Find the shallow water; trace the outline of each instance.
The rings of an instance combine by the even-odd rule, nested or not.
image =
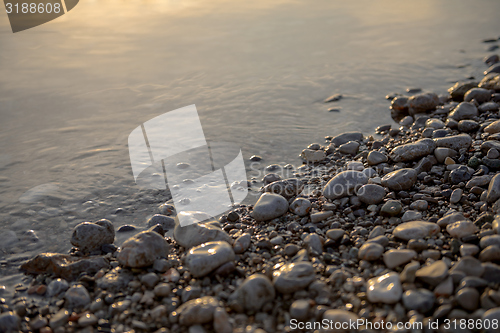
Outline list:
[[[239,145],[247,162],[248,176],[261,176],[260,172],[251,169],[247,158],[256,153],[264,158],[262,166],[273,163],[301,165],[298,153],[311,142],[323,143],[323,137],[357,129],[369,135],[377,125],[392,123],[385,95],[415,86],[443,94],[453,81],[479,75],[485,67],[481,62],[488,46],[480,40],[500,36],[499,2],[494,0],[477,2],[439,1],[358,1],[351,3],[343,1],[254,1],[246,3],[230,1],[130,1],[83,1],[69,13],[50,23],[12,35],[6,15],[0,15],[0,258],[3,273],[15,273],[20,260],[40,251],[68,251],[71,228],[81,221],[109,218],[115,225],[132,224],[140,226],[169,195],[164,191],[141,191],[133,181],[127,145],[128,134],[135,128],[151,118],[187,105],[196,104],[207,140],[229,142]],[[345,97],[338,102],[325,104],[321,101],[336,92]],[[40,240],[34,243],[25,231],[33,229]],[[340,107],[340,112],[327,112],[328,107]]]

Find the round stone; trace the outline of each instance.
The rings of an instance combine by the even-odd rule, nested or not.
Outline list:
[[[392,269],[405,264],[409,262],[413,259],[417,257],[417,252],[413,250],[407,249],[403,249],[399,250],[390,250],[384,253],[383,258],[385,265],[390,269]]]
[[[273,273],[274,278],[273,283],[276,290],[282,293],[292,293],[299,290],[306,288],[315,278],[314,269],[312,265],[308,262],[299,262],[295,263],[289,263],[284,265],[278,270]]]
[[[402,297],[402,301],[406,309],[418,311],[418,312],[423,314],[428,312],[433,308],[435,299],[433,292],[425,289],[418,289],[414,290],[409,290],[404,293]]]
[[[400,300],[403,292],[399,276],[396,272],[392,272],[375,278],[370,279],[367,284],[367,296],[369,301],[373,303],[377,303],[394,304]]]
[[[447,225],[446,229],[449,234],[453,237],[459,239],[466,236],[472,235],[479,231],[476,225],[473,223],[469,221],[459,221]]]
[[[90,296],[87,290],[84,286],[80,285],[75,285],[67,290],[65,294],[66,304],[65,302],[65,307],[69,309],[80,309],[91,303]]]
[[[416,277],[428,284],[432,286],[436,286],[444,280],[448,275],[448,267],[444,261],[438,260],[431,264],[423,267],[419,269],[416,273]]]
[[[360,248],[358,252],[358,258],[362,260],[371,261],[378,260],[381,256],[385,248],[381,245],[373,242],[369,242],[364,244],[360,247]]]
[[[10,333],[19,332],[19,330],[21,322],[21,318],[15,313],[11,311],[9,312],[5,312],[0,314],[0,331],[3,332]]]
[[[232,238],[224,231],[220,227],[219,222],[212,220],[211,220],[200,223],[195,223],[184,226],[181,226],[178,222],[174,230],[174,238],[177,243],[187,249],[211,241],[224,241],[232,244]],[[197,212],[182,212],[179,214],[185,214],[190,216],[195,215],[198,213],[203,216],[207,214]]]
[[[479,128],[480,124],[475,121],[471,120],[460,120],[458,124],[458,130],[462,132],[471,132],[475,131]]]
[[[450,181],[454,184],[458,184],[461,182],[466,182],[471,179],[472,175],[468,167],[463,165],[451,171],[450,175],[449,176]]]
[[[467,102],[471,102],[474,98],[478,104],[482,104],[489,101],[491,98],[491,93],[489,90],[482,88],[471,88],[464,96],[464,101]]]
[[[364,203],[369,205],[372,204],[377,204],[381,202],[385,196],[386,193],[384,187],[374,184],[367,184],[362,186],[361,186],[356,193],[360,201]]]
[[[191,300],[181,305],[176,311],[179,316],[179,322],[181,325],[188,326],[199,324],[203,324],[207,323],[212,322],[215,309],[220,305],[216,298],[209,296],[203,297]]]
[[[308,199],[302,198],[296,198],[290,205],[289,209],[292,213],[297,215],[303,217],[309,214],[311,207],[311,203]]]
[[[253,274],[244,280],[244,281],[229,298],[229,303],[231,307],[237,311],[259,311],[263,306],[265,304],[271,301],[275,298],[275,290],[270,280],[264,274]]]
[[[149,228],[157,225],[158,224],[162,227],[165,232],[168,230],[173,229],[175,226],[175,220],[171,217],[164,215],[158,214],[154,214],[147,222],[147,227]]]
[[[477,309],[479,305],[480,294],[479,293],[475,288],[462,288],[456,295],[456,299],[459,305],[463,308],[468,311],[473,311]]]
[[[244,233],[244,234],[237,238],[234,243],[233,246],[234,251],[236,254],[240,254],[246,251],[246,249],[250,246],[251,242],[251,235],[248,233]]]
[[[343,154],[355,155],[358,151],[360,145],[358,142],[354,141],[350,141],[346,143],[339,146],[339,152]]]
[[[288,208],[288,203],[286,199],[282,196],[277,194],[267,193],[263,193],[254,206],[252,216],[256,221],[267,221],[281,216],[287,212]]]
[[[202,277],[208,274],[226,262],[233,261],[235,258],[235,254],[232,247],[227,242],[219,241],[214,241],[205,243],[190,249],[184,261],[192,276],[195,277]]]
[[[368,178],[363,172],[352,170],[341,172],[332,178],[325,186],[323,190],[323,195],[328,199],[333,200],[354,194],[357,189],[368,182]]]
[[[103,219],[94,223],[88,222],[84,222],[77,225],[73,230],[71,240],[71,244],[78,248],[82,251],[90,251],[98,249],[105,244],[113,244],[115,237],[115,233],[114,228],[112,223],[108,220]]]
[[[381,208],[380,214],[383,216],[394,217],[394,216],[398,216],[402,210],[402,205],[400,201],[396,200],[388,200]]]
[[[376,151],[370,151],[367,157],[367,161],[369,165],[377,165],[381,163],[384,163],[388,161],[388,157],[384,154],[380,152]]]
[[[396,191],[409,190],[414,185],[417,180],[417,172],[413,169],[407,168],[403,168],[389,173],[384,176],[381,180],[381,184],[386,187],[387,187],[391,190]]]
[[[475,105],[469,102],[461,102],[449,115],[449,117],[457,121],[468,119],[475,117],[478,115],[478,111]]]
[[[121,266],[136,268],[141,267],[146,267],[152,265],[156,259],[166,257],[168,253],[168,245],[164,237],[157,233],[152,231],[144,231],[146,232],[141,232],[125,241],[118,253],[117,258]]]

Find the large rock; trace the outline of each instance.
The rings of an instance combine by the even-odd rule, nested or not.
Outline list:
[[[164,237],[153,231],[145,231],[135,235],[124,242],[117,256],[118,261],[122,266],[134,268],[145,267],[152,265],[156,259],[162,258],[168,256],[168,245]]]
[[[405,168],[394,171],[387,174],[382,178],[381,183],[383,186],[387,187],[391,190],[395,191],[408,190],[414,185],[417,180],[417,173],[414,169],[408,168]]]
[[[323,195],[328,199],[332,200],[344,197],[350,195],[354,194],[357,189],[368,182],[368,177],[363,173],[359,171],[349,170],[341,172],[332,178],[325,186],[323,190]]]
[[[486,199],[488,203],[492,203],[500,199],[500,174],[496,174],[491,180],[488,187],[487,195]]]
[[[190,326],[198,324],[204,324],[212,322],[215,309],[219,306],[218,300],[214,297],[208,296],[203,297],[191,300],[181,305],[176,311],[179,316],[179,324],[186,326]]]
[[[440,227],[436,223],[421,221],[411,221],[398,225],[393,231],[393,235],[397,238],[407,241],[413,239],[422,239],[429,236],[436,234],[440,231]]]
[[[232,247],[227,242],[218,241],[208,242],[190,249],[185,259],[185,263],[193,277],[202,277],[208,274],[226,262],[233,261],[235,258],[235,254]]]
[[[279,270],[274,272],[273,275],[274,276],[273,283],[276,290],[282,293],[292,293],[299,290],[306,288],[315,278],[315,274],[313,266],[308,262],[298,262],[296,263],[291,263],[283,265]]]
[[[412,116],[419,113],[424,113],[428,111],[433,111],[439,104],[439,97],[434,93],[428,92],[430,93],[424,93],[416,95],[410,97],[408,101],[409,113]]]
[[[393,304],[398,302],[401,298],[403,292],[400,280],[399,273],[391,272],[384,275],[368,280],[367,287],[367,296],[369,301],[373,303],[378,303]]]
[[[390,157],[393,161],[398,162],[406,162],[415,160],[428,155],[432,153],[436,147],[436,143],[431,139],[425,138],[427,139],[422,139],[415,142],[402,145],[397,147],[392,150]]]
[[[287,212],[289,206],[287,200],[282,196],[277,194],[267,193],[263,193],[254,206],[252,216],[256,221],[267,221],[281,216]]]
[[[449,114],[449,118],[453,119],[457,121],[463,120],[466,119],[470,119],[477,116],[478,112],[477,107],[473,104],[469,102],[462,102]]]
[[[437,147],[441,147],[453,149],[453,150],[458,151],[462,149],[469,149],[472,143],[472,138],[467,134],[459,134],[461,135],[457,135],[439,138],[434,139],[435,142]]]
[[[183,226],[177,223],[174,229],[174,238],[177,243],[187,249],[211,241],[225,241],[232,244],[232,238],[224,231],[220,227],[217,221],[213,220],[209,221],[205,221],[201,223],[196,223]],[[198,212],[181,212],[181,214],[191,214],[190,215],[203,214]]]
[[[82,251],[90,251],[98,249],[105,244],[113,244],[115,237],[115,233],[113,225],[109,220],[103,219],[94,223],[88,222],[84,222],[79,224],[74,228],[73,233],[71,239],[71,244],[77,247]]]
[[[336,136],[332,138],[331,143],[333,144],[337,147],[350,141],[361,141],[363,138],[363,134],[359,132],[347,132]]]
[[[256,312],[260,310],[264,304],[273,300],[275,296],[275,290],[270,280],[264,274],[254,274],[246,278],[244,281],[229,298],[229,303],[232,308],[239,312],[248,311],[252,311]]]

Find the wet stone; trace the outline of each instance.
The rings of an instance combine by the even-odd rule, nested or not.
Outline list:
[[[235,260],[235,254],[232,248],[228,243],[220,241],[215,241],[213,242],[208,242],[190,249],[185,259],[185,263],[193,277],[201,277],[207,275],[218,267],[227,262]]]
[[[297,263],[291,263],[283,265],[279,270],[274,272],[273,275],[274,276],[273,283],[276,290],[282,293],[292,293],[299,290],[306,288],[315,278],[314,269],[312,265],[308,262],[299,262]]]
[[[124,242],[117,256],[118,261],[122,266],[136,268],[149,266],[153,264],[156,259],[166,257],[168,253],[168,245],[164,237],[153,231],[144,231],[130,238]]]
[[[359,132],[347,132],[336,136],[332,138],[331,143],[333,144],[337,147],[350,141],[361,141],[363,138],[363,134]]]
[[[200,223],[196,223],[185,226],[182,226],[178,223],[174,229],[174,238],[177,243],[187,249],[210,241],[225,241],[229,243],[233,240],[226,232],[221,229],[219,224],[216,221],[212,220]]]
[[[263,193],[255,205],[252,213],[252,217],[257,221],[267,221],[281,216],[287,212],[288,208],[288,203],[286,199],[279,194]]]
[[[373,303],[377,303],[394,304],[400,300],[403,292],[399,276],[397,273],[392,272],[375,278],[370,279],[367,284],[367,296],[369,301]]]
[[[404,168],[389,173],[384,176],[381,181],[383,186],[387,187],[391,190],[395,191],[408,190],[414,185],[417,179],[417,173],[414,169]]]
[[[77,225],[73,230],[71,240],[71,244],[77,247],[82,251],[90,251],[98,249],[105,244],[113,244],[115,237],[115,233],[114,228],[112,223],[108,220],[103,219],[94,223],[88,222],[84,222]]]

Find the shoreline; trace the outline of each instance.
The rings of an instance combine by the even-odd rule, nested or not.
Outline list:
[[[17,288],[12,301],[1,300],[0,330],[30,332],[131,332],[245,332],[245,326],[258,333],[290,331],[290,319],[299,321],[347,323],[366,319],[373,323],[404,322],[445,325],[447,320],[473,319],[473,330],[487,321],[500,320],[500,226],[500,158],[500,71],[498,57],[489,60],[494,71],[474,84],[469,81],[450,87],[450,97],[420,92],[411,97],[395,96],[391,103],[392,117],[400,121],[400,129],[387,125],[377,127],[381,140],[355,131],[325,138],[325,144],[313,143],[301,153],[306,163],[296,170],[295,181],[280,179],[279,175],[266,175],[264,181],[270,184],[255,205],[236,208],[218,220],[181,228],[176,222],[173,207],[164,204],[148,223],[151,228],[132,237],[119,248],[114,246],[115,230],[106,220],[75,226],[72,242],[78,249],[70,254],[40,255],[21,265],[33,278],[29,286]],[[202,214],[191,214],[189,218],[199,221],[208,218]],[[310,195],[299,195],[306,185]]]

